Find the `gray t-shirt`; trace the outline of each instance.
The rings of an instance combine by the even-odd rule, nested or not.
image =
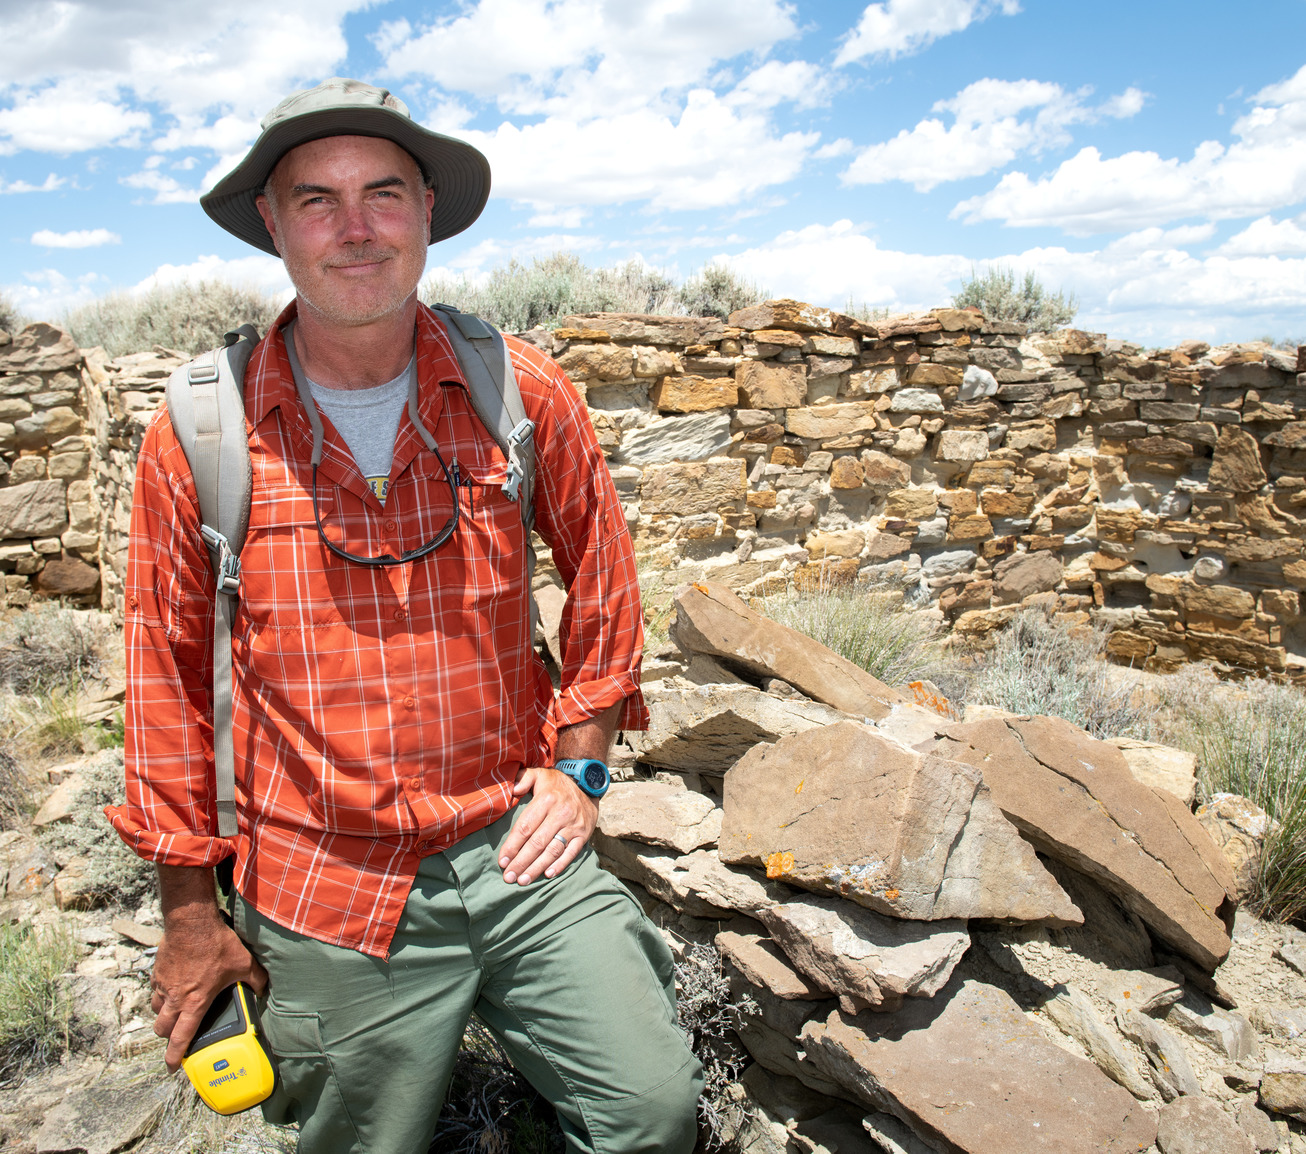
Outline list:
[[[390,381],[378,386],[352,390],[328,388],[306,378],[314,400],[344,439],[362,473],[380,502],[385,503],[394,448],[400,421],[409,396],[412,376],[415,371],[415,355],[404,371]]]

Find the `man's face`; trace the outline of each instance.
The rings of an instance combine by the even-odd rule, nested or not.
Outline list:
[[[364,325],[399,311],[414,293],[424,269],[434,193],[424,187],[415,160],[389,139],[357,136],[335,136],[305,143],[288,152],[277,164],[270,181],[272,196],[260,196],[256,202],[303,305],[315,311],[327,322],[341,326]]]

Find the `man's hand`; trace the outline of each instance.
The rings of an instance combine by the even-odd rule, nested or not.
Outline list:
[[[220,915],[214,894],[212,870],[160,866],[159,871],[161,900],[166,928],[156,956],[151,979],[151,1008],[156,1014],[155,1033],[170,1040],[164,1058],[170,1071],[176,1071],[215,995],[236,981],[246,982],[259,995],[267,988],[267,973]]]
[[[533,799],[509,835],[499,860],[506,882],[524,885],[541,876],[552,878],[564,871],[586,845],[597,823],[598,803],[583,792],[572,778],[553,768],[526,768],[520,772],[512,790],[517,798],[532,793]]]

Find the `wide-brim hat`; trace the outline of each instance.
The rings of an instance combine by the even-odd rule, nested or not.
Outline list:
[[[482,212],[490,191],[490,167],[484,155],[468,143],[423,128],[412,120],[406,105],[389,91],[351,79],[334,77],[310,89],[297,91],[277,105],[261,122],[262,133],[240,164],[199,200],[203,209],[220,227],[267,253],[279,256],[255,203],[276,163],[290,150],[309,141],[337,135],[373,136],[391,140],[412,155],[435,191],[429,243],[445,239],[467,229]]]

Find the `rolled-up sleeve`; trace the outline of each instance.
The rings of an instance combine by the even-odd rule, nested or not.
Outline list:
[[[546,410],[536,432],[536,528],[552,550],[553,560],[568,591],[560,623],[561,689],[550,708],[550,722],[558,729],[592,718],[620,701],[623,705],[618,727],[625,729],[645,729],[649,719],[639,687],[643,642],[643,616],[634,552],[624,513],[585,406],[562,370],[553,364]]]
[[[164,865],[213,866],[233,851],[233,842],[217,836],[212,744],[212,639],[214,580],[200,536],[197,505],[188,465],[162,409],[148,427],[138,462],[131,515],[124,626],[127,672],[125,727],[126,803],[105,810],[116,831],[138,855]]]

